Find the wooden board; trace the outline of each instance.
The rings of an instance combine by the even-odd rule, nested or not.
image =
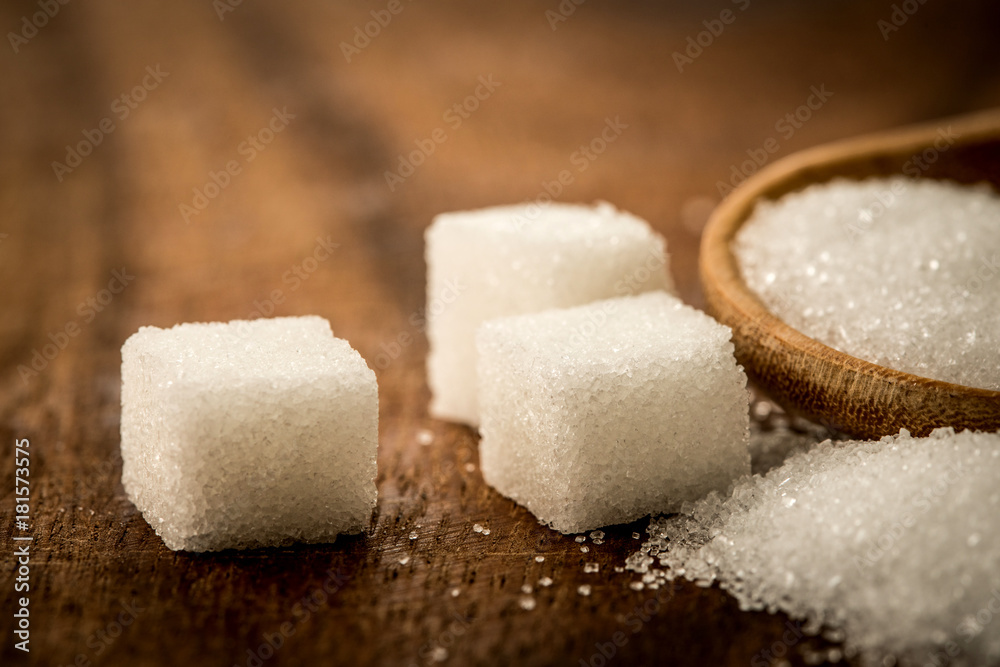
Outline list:
[[[681,295],[700,307],[696,254],[701,225],[725,182],[768,146],[765,160],[832,139],[1000,104],[1000,73],[994,68],[996,3],[928,3],[883,38],[891,3],[693,3],[585,3],[556,21],[559,3],[510,2],[489,6],[415,2],[387,3],[241,2],[73,2],[46,19],[35,2],[15,0],[0,6],[0,27],[19,35],[0,58],[4,103],[0,108],[0,275],[2,279],[0,429],[7,463],[0,469],[3,564],[2,664],[214,665],[391,664],[638,664],[747,665],[776,647],[798,666],[804,645],[781,616],[742,613],[724,592],[684,585],[668,592],[631,591],[632,576],[613,572],[636,547],[647,522],[609,529],[605,543],[582,555],[578,543],[539,526],[529,514],[483,485],[472,430],[428,418],[424,372],[422,231],[436,212],[538,198],[566,170],[572,178],[557,198],[568,201],[608,200],[650,220],[668,239]],[[202,555],[169,552],[123,495],[118,447],[120,345],[140,325],[240,318],[272,313],[324,315],[376,367],[381,393],[378,509],[368,533],[327,546]],[[15,559],[13,447],[23,437],[31,442],[30,655],[14,649]],[[734,19],[678,72],[675,56],[728,6]],[[555,584],[535,592],[536,609],[521,609],[521,586],[551,576]],[[390,188],[385,172],[400,170],[400,160],[422,163]],[[310,262],[317,242],[338,246],[326,261]],[[833,95],[813,110],[800,108],[822,87]],[[367,28],[374,35],[346,56],[343,47]],[[417,444],[420,428],[434,432],[433,445]],[[471,531],[476,521],[491,529],[489,537]],[[584,574],[583,562],[599,563],[599,573]],[[609,123],[625,127],[598,140]],[[131,276],[119,291],[114,271]]]

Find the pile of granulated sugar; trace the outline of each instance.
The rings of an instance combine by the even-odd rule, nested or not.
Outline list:
[[[914,180],[898,177],[857,182],[837,180],[789,194],[774,202],[762,202],[736,236],[733,245],[745,282],[775,314],[799,331],[847,354],[911,374],[1000,391],[1000,233],[1000,197],[986,185],[972,187],[928,179]]]
[[[812,635],[825,627],[845,636],[845,656],[859,655],[865,664],[982,665],[1000,662],[1000,435],[949,430],[938,429],[926,438],[913,438],[906,432],[877,441],[822,442],[809,450],[793,454],[781,467],[738,481],[727,497],[716,493],[684,507],[681,514],[651,520],[648,541],[628,559],[627,568],[643,574],[646,585],[682,577],[707,587],[716,581],[736,598],[743,610],[781,611],[802,620]]]

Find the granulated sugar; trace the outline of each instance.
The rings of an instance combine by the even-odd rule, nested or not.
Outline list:
[[[794,618],[806,619],[806,628],[814,634],[824,627],[843,630],[847,656],[859,653],[866,664],[874,664],[891,654],[903,664],[935,664],[982,665],[1000,661],[1000,435],[938,429],[928,438],[911,438],[907,432],[877,441],[824,442],[796,455],[763,476],[742,477],[728,494],[713,493],[684,507],[681,514],[652,520],[649,540],[628,561],[628,569],[642,573],[647,584],[683,577],[705,586],[717,581],[747,610],[784,611]]]
[[[762,202],[736,236],[733,245],[745,281],[771,311],[799,331],[847,354],[905,372],[970,386],[1000,391],[1000,197],[987,186],[962,186],[950,182],[893,178],[855,182],[837,180],[789,194],[775,202]]]

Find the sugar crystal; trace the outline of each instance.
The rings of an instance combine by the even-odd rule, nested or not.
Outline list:
[[[906,432],[877,441],[824,442],[796,453],[765,475],[741,478],[728,494],[713,493],[684,507],[681,514],[652,520],[649,541],[627,561],[630,569],[642,571],[651,556],[668,568],[664,574],[646,573],[658,582],[681,576],[706,587],[716,580],[748,610],[781,610],[811,626],[843,631],[848,651],[861,651],[869,664],[890,656],[921,666],[951,641],[962,648],[952,665],[995,664],[1000,658],[1000,622],[970,624],[970,619],[985,618],[982,610],[1000,606],[1000,462],[1000,434],[960,432],[947,428],[935,430],[928,438],[913,438]],[[797,501],[789,507],[785,500],[792,495]]]
[[[732,242],[745,282],[777,316],[799,331],[847,354],[914,375],[1000,391],[1000,235],[996,232],[1000,213],[1000,196],[986,185],[968,186],[942,181],[896,177],[859,181],[837,180],[760,203]]]

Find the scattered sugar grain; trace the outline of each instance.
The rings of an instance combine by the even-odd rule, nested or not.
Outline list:
[[[534,597],[528,596],[522,596],[519,603],[522,609],[530,611],[536,608],[536,601]]]
[[[533,591],[532,586],[529,584],[525,584],[521,586],[521,592],[527,595],[530,595]]]
[[[553,579],[547,576],[543,576],[545,577],[540,578],[538,582],[539,586],[548,587],[553,584]]]
[[[474,523],[472,528],[474,532],[478,533],[482,533],[484,529],[482,525],[478,523]]]
[[[589,553],[590,550],[588,546],[584,545],[585,546],[581,546],[580,549],[581,553]]]
[[[425,446],[431,445],[434,440],[434,435],[430,430],[426,429],[420,429],[417,434],[417,441],[420,445]]]
[[[844,657],[859,653],[866,665],[886,660],[922,665],[951,641],[963,648],[952,664],[961,667],[1000,662],[1000,623],[968,625],[1000,597],[1000,435],[938,429],[926,438],[912,438],[905,432],[877,441],[824,442],[797,453],[768,473],[740,479],[728,494],[713,493],[684,507],[680,514],[651,521],[648,540],[628,560],[628,568],[659,584],[680,576],[706,587],[716,581],[738,599],[741,610],[782,610],[803,623],[812,634],[825,627],[845,638]],[[649,567],[657,561],[667,568],[663,573]],[[980,536],[974,547],[968,544],[969,535]]]
[[[544,562],[545,561],[545,557],[540,555],[534,558],[535,562],[540,563]]]
[[[750,422],[750,435],[749,450],[751,458],[751,470],[753,474],[765,474],[770,470],[781,465],[792,454],[806,451],[817,444],[833,437],[845,439],[844,435],[831,432],[828,428],[798,417],[767,418],[761,419],[753,415]],[[760,401],[754,405],[759,405],[767,401]]]
[[[409,534],[409,539],[411,540],[415,540],[419,537],[417,532],[412,530]]]
[[[592,588],[590,584],[583,584],[577,587],[577,591],[579,595],[584,596],[591,596]]]
[[[587,539],[585,535],[578,535],[574,538],[577,543],[584,543]]]
[[[490,535],[491,532],[490,529],[486,528],[485,527],[482,531],[482,535],[486,536]]]
[[[585,573],[595,573],[599,571],[599,563],[585,563],[583,568]]]

